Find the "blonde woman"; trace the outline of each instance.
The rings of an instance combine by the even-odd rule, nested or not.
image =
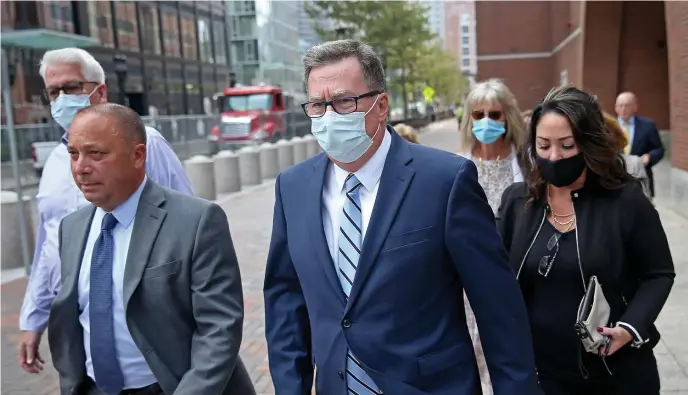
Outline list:
[[[459,129],[461,144],[461,155],[474,161],[477,167],[479,181],[485,192],[489,203],[495,213],[499,207],[502,194],[507,187],[523,180],[516,152],[526,137],[524,118],[517,106],[515,97],[501,80],[491,79],[478,83],[468,95],[464,103],[463,118]],[[473,343],[479,370],[483,395],[493,395],[490,379],[479,336],[477,324],[469,303],[464,294],[464,301],[469,329]]]
[[[419,143],[418,136],[416,130],[412,127],[408,125],[402,123],[394,126],[394,129],[401,137],[410,142],[418,144]]]

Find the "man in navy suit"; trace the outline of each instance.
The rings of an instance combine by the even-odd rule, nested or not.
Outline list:
[[[623,92],[617,97],[615,109],[618,121],[626,133],[629,142],[624,153],[632,155],[639,156],[645,166],[649,182],[650,191],[653,198],[655,194],[652,167],[660,161],[664,157],[665,150],[661,141],[658,130],[655,124],[652,120],[637,115],[637,101],[635,95],[630,92]]]
[[[478,180],[475,164],[451,153],[406,142],[386,123],[389,107],[383,64],[371,47],[353,40],[332,41],[312,48],[303,56],[309,101],[302,106],[312,121],[312,132],[325,152],[286,170],[277,178],[273,228],[265,278],[266,333],[271,373],[277,395],[310,395],[316,365],[316,392],[323,395],[362,394],[419,395],[424,394],[473,395],[480,390],[476,362],[466,322],[462,294],[464,288],[475,312],[495,395],[529,395],[538,393],[530,331],[525,306],[494,221],[494,217]]]

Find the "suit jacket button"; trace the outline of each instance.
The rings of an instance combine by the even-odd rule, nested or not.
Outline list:
[[[345,318],[342,322],[343,327],[345,328],[349,328],[351,325],[351,324],[350,320]]]
[[[343,380],[344,380],[344,373],[342,371],[338,371],[337,373],[340,379]]]

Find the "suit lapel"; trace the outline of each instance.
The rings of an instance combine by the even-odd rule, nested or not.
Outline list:
[[[123,292],[125,310],[128,305],[130,299],[140,282],[144,271],[148,263],[149,258],[161,226],[165,218],[167,213],[164,209],[160,208],[165,201],[164,190],[156,184],[149,180],[144,188],[141,195],[136,214],[125,268]]]
[[[64,287],[69,290],[69,295],[77,295],[78,281],[84,256],[86,243],[88,239],[93,218],[95,211],[95,206],[90,206],[88,210],[78,211],[79,218],[75,218],[74,220],[69,222],[77,226],[77,229],[62,229],[62,239],[66,239],[66,235],[76,235],[76,241],[68,244],[69,250],[62,255],[67,258],[67,264],[71,265],[71,270],[67,271],[64,263],[62,263],[62,270],[66,275]],[[78,229],[79,224],[85,224],[85,228]]]
[[[310,234],[318,264],[324,271],[327,278],[341,302],[345,304],[345,295],[343,291],[336,272],[335,267],[326,239],[323,226],[322,205],[322,194],[325,178],[330,161],[326,155],[322,155],[322,158],[315,163],[313,169],[313,175],[310,180],[306,194],[306,198],[305,205],[307,213],[309,234]]]
[[[412,159],[407,143],[391,129],[392,142],[383,170],[373,211],[364,239],[356,273],[345,314],[350,310],[372,270],[385,240],[408,189],[415,172],[407,166]]]

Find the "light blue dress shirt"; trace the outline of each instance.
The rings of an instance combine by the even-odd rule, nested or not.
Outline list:
[[[70,166],[70,157],[65,144],[59,144],[51,154],[46,162],[40,182],[36,202],[38,214],[38,227],[32,269],[20,314],[19,321],[20,330],[38,332],[43,332],[47,326],[52,302],[59,290],[61,276],[58,243],[58,231],[61,220],[69,214],[89,204],[74,182]],[[155,128],[146,127],[147,137],[147,150],[146,171],[149,178],[158,184],[193,196],[193,191],[182,164],[169,144]]]
[[[112,292],[115,344],[116,354],[124,380],[124,389],[141,388],[152,384],[157,381],[140,351],[133,340],[126,322],[123,293],[124,277],[126,262],[140,196],[147,180],[145,178],[136,191],[123,203],[117,207],[111,212],[118,221],[112,232],[114,244],[113,255],[113,268],[112,272],[113,284]],[[86,373],[95,383],[95,377],[91,354],[90,321],[90,312],[89,305],[91,262],[95,244],[101,232],[101,225],[103,218],[107,212],[98,207],[94,214],[85,246],[78,281],[78,291],[79,321],[83,329],[83,340],[86,357]]]

